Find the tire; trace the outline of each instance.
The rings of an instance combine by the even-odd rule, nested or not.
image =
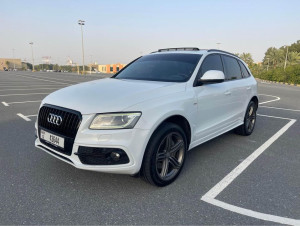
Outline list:
[[[243,136],[247,136],[251,135],[254,129],[256,121],[256,117],[257,105],[254,101],[250,101],[247,107],[247,109],[244,118],[244,123],[240,126],[235,129],[235,133],[236,133]]]
[[[168,185],[175,181],[182,169],[185,161],[186,152],[187,148],[187,141],[185,133],[181,127],[173,123],[164,123],[155,131],[150,140],[147,146],[144,156],[143,163],[141,169],[141,173],[145,180],[151,184],[161,187]]]

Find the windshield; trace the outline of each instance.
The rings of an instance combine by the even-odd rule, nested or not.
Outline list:
[[[148,55],[140,58],[129,65],[117,74],[115,78],[120,79],[146,80],[153,81],[178,82],[184,82],[188,81],[199,61],[202,55],[196,54],[173,53],[169,54],[158,54]]]

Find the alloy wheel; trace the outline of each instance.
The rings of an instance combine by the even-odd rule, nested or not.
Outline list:
[[[176,176],[180,170],[182,166],[184,158],[185,148],[183,137],[177,132],[172,132],[168,134],[167,134],[162,140],[158,148],[156,155],[156,169],[157,173],[160,178],[161,179],[165,181],[170,180]]]
[[[256,117],[256,112],[254,104],[251,104],[249,107],[246,117],[246,129],[251,133],[253,131],[255,123]]]

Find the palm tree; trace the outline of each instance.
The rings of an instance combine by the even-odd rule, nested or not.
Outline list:
[[[268,60],[267,60],[269,57],[270,65],[273,65],[275,67],[284,62],[285,57],[284,52],[285,51],[281,49],[277,49],[274,47],[270,47],[265,54],[265,56],[264,61],[263,59],[264,64],[268,64]]]
[[[288,63],[291,65],[299,64],[300,62],[300,53],[293,51],[294,52],[289,52],[288,55]]]
[[[251,53],[243,53],[239,55],[240,58],[249,65],[252,65],[254,62],[252,58],[252,57]]]

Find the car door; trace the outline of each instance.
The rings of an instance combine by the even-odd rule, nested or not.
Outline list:
[[[243,81],[242,76],[241,69],[237,59],[234,57],[227,55],[222,55],[222,59],[224,67],[225,76],[228,89],[228,94],[230,98],[230,111],[228,116],[228,120],[233,123],[241,120],[244,116],[244,104],[246,99],[245,84]]]
[[[231,111],[230,107],[231,99],[230,95],[228,95],[227,90],[228,90],[226,82],[219,83],[198,85],[194,82],[194,90],[197,101],[198,109],[197,113],[196,128],[196,140],[204,139],[209,136],[220,131],[220,128],[224,127],[228,116]],[[218,70],[223,71],[223,67],[220,54],[211,54],[206,57],[201,65],[198,73],[196,77],[196,81],[201,78],[204,73],[209,70]]]
[[[245,96],[243,108],[242,110],[246,110],[249,101],[252,97],[253,89],[254,89],[253,84],[249,81],[251,81],[251,76],[248,70],[244,64],[244,63],[239,60],[238,61],[238,62],[240,66],[242,74],[242,78],[243,77],[241,85],[244,89]]]

